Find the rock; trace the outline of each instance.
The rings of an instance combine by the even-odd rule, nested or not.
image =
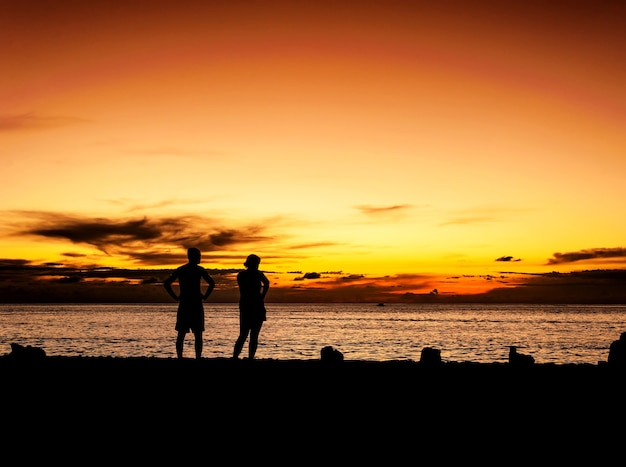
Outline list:
[[[518,367],[522,366],[529,366],[535,363],[534,357],[530,355],[522,354],[517,352],[517,346],[509,346],[509,352],[508,361],[510,365]]]
[[[609,349],[608,362],[609,366],[613,367],[626,368],[626,332],[622,332],[619,339],[612,342]]]
[[[426,347],[422,349],[420,357],[420,363],[427,365],[440,365],[442,362],[441,357],[441,353],[440,349],[430,347]]]
[[[342,353],[339,350],[335,349],[331,346],[326,346],[321,349],[321,361],[338,362],[343,361],[344,358]]]
[[[11,343],[11,352],[9,355],[10,357],[15,358],[22,360],[36,360],[41,359],[46,357],[46,353],[42,348],[30,346],[31,345],[25,346],[15,343]]]

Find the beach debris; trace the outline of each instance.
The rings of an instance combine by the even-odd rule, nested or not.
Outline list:
[[[47,357],[44,349],[38,347],[34,347],[30,345],[24,346],[20,344],[16,343],[11,343],[11,353],[8,355],[12,358],[23,360],[36,360],[41,359]]]
[[[622,332],[619,339],[612,342],[609,349],[608,362],[609,366],[619,368],[626,368],[626,332]]]
[[[508,360],[509,364],[517,367],[524,366],[529,366],[535,363],[534,356],[524,354],[517,352],[517,346],[511,345],[513,346],[509,346],[509,353]]]
[[[440,365],[442,362],[441,357],[441,353],[440,349],[438,349],[431,347],[424,347],[421,352],[420,359],[420,363],[426,365],[431,366]]]
[[[344,357],[342,353],[337,349],[336,349],[331,346],[326,346],[321,349],[321,360],[329,362],[338,362],[343,361]]]

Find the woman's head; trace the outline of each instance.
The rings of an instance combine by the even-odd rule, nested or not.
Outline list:
[[[258,267],[261,261],[260,257],[254,254],[250,254],[244,263],[244,266],[249,267]]]

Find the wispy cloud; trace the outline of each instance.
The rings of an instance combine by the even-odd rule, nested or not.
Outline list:
[[[135,200],[123,198],[117,199],[107,199],[103,201],[109,204],[123,208],[127,213],[132,212],[166,208],[174,206],[178,208],[185,206],[201,204],[208,201],[205,199],[192,199],[182,200],[178,199],[157,201],[150,203],[142,203]]]
[[[413,206],[406,204],[399,204],[401,205],[382,206],[360,205],[354,207],[358,210],[363,214],[368,215],[376,216],[381,215],[385,215],[391,213],[397,213],[406,211],[412,208]]]
[[[439,226],[462,225],[474,225],[498,222],[502,222],[513,214],[525,211],[523,209],[489,205],[487,206],[480,206],[457,210],[443,221],[439,223]]]
[[[89,122],[89,120],[71,116],[50,115],[46,116],[33,113],[23,113],[25,114],[9,115],[0,116],[0,132],[23,131],[35,131],[74,125]]]
[[[502,256],[500,257],[495,259],[496,262],[518,262],[522,260],[518,258],[514,258],[513,256]]]
[[[279,229],[271,233],[269,228],[276,229],[277,222],[265,222],[261,220],[231,227],[224,220],[210,217],[192,216],[110,218],[81,216],[81,215],[41,211],[5,211],[5,217],[10,219],[19,218],[19,223],[6,222],[2,229],[8,236],[33,236],[64,241],[74,244],[90,246],[109,256],[122,256],[135,262],[147,265],[157,265],[174,260],[179,261],[182,252],[191,246],[199,247],[203,252],[223,252],[225,258],[230,258],[229,247],[254,244],[257,248],[265,245],[272,246],[278,238],[285,238]],[[68,252],[63,256],[79,258],[79,254]]]
[[[600,248],[584,249],[576,252],[558,253],[554,253],[552,258],[548,260],[547,264],[552,265],[576,262],[581,261],[588,261],[598,259],[609,259],[614,258],[626,260],[626,248],[619,247],[615,248]]]

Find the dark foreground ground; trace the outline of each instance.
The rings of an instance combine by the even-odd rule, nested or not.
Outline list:
[[[577,461],[602,465],[611,453],[622,452],[626,441],[626,372],[605,365],[570,365],[536,364],[524,369],[504,364],[444,363],[433,366],[407,361],[369,362],[307,360],[303,361],[204,359],[200,361],[150,358],[50,357],[28,360],[13,359],[8,356],[0,357],[4,449],[16,449],[23,461],[108,462],[191,462],[237,464],[253,461],[294,465],[366,463],[443,465],[460,461],[495,465]]]

